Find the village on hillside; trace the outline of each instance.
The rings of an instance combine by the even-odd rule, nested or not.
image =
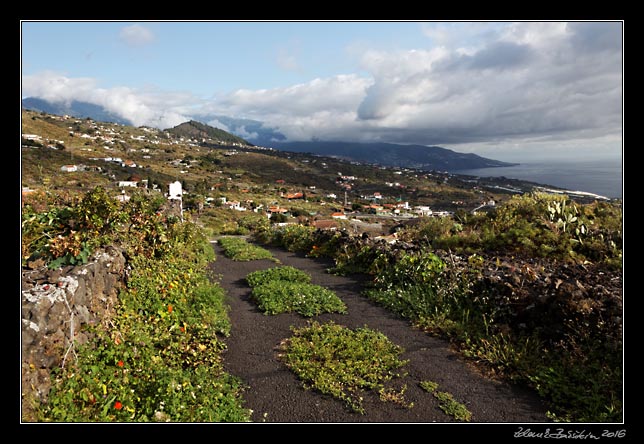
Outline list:
[[[476,213],[493,210],[499,201],[532,188],[531,184],[506,180],[502,185],[492,179],[464,177],[445,172],[389,167],[298,153],[283,152],[274,149],[235,142],[231,143],[205,137],[189,138],[173,134],[172,129],[160,130],[147,127],[134,127],[66,116],[58,116],[23,110],[22,163],[37,163],[37,167],[23,168],[23,196],[48,187],[76,189],[102,185],[111,190],[116,200],[127,201],[135,190],[160,193],[170,200],[178,200],[181,208],[202,214],[229,210],[228,218],[234,219],[249,213],[264,215],[276,224],[309,224],[326,230],[350,226],[354,232],[378,226],[383,235],[396,223],[414,218],[451,216],[458,212]],[[48,163],[37,159],[51,157]]]

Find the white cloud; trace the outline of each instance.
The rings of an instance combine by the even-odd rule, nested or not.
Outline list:
[[[488,26],[481,30],[471,23],[458,29],[468,31],[462,38],[450,37],[448,26],[424,30],[444,45],[421,49],[382,51],[371,49],[364,50],[359,59],[362,75],[348,74],[316,79],[287,87],[256,90],[241,89],[205,103],[190,94],[135,90],[128,88],[100,89],[92,78],[71,78],[52,73],[23,77],[23,89],[31,95],[57,101],[82,100],[98,104],[138,124],[167,127],[186,120],[198,110],[203,113],[256,119],[286,135],[289,140],[311,140],[381,141],[485,148],[486,144],[529,145],[564,144],[572,149],[583,145],[565,142],[573,140],[601,140],[613,147],[621,140],[622,120],[622,48],[620,23],[534,23],[530,22]],[[296,67],[297,62],[284,52],[284,66]]]
[[[142,91],[124,87],[119,87],[107,89],[98,87],[96,80],[89,78],[71,78],[52,72],[44,72],[34,75],[22,76],[22,97],[37,97],[53,102],[69,104],[74,100],[87,102],[101,106],[120,117],[129,120],[136,126],[144,125],[161,128],[167,128],[189,120],[186,113],[198,101],[189,93],[169,93],[151,90]]]
[[[348,130],[356,130],[360,126],[356,120],[356,110],[360,102],[364,97],[366,89],[372,80],[354,75],[340,75],[324,79],[315,79],[309,82],[288,87],[265,90],[238,90],[222,98],[215,107],[220,114],[239,115],[265,122],[267,126],[275,128],[292,140],[308,140],[314,137],[331,137],[335,131],[347,135]]]
[[[119,36],[123,41],[130,45],[135,46],[140,46],[148,44],[154,41],[155,37],[152,31],[141,25],[135,24],[133,25],[127,26],[121,29]]]
[[[543,136],[563,138],[585,137],[619,133],[621,129],[621,46],[619,24],[603,24],[594,28],[593,24],[522,23],[509,25],[505,32],[490,33],[490,39],[481,43],[476,51],[449,50],[443,46],[433,50],[382,52],[366,52],[362,64],[375,77],[358,109],[358,117],[399,142],[439,144],[525,139]],[[438,29],[434,34],[440,37],[445,29]]]
[[[247,140],[252,140],[257,139],[259,135],[258,134],[257,132],[249,132],[246,128],[245,126],[241,126],[237,128],[236,129],[236,135],[243,138]]]
[[[217,128],[228,132],[232,131],[228,128],[228,126],[216,119],[214,119],[207,122],[206,123],[211,126],[215,128]]]
[[[22,81],[22,87],[23,97],[33,96],[41,98],[49,101],[69,104],[73,100],[87,100],[92,93],[97,87],[95,79],[89,78],[70,78],[63,76],[51,71],[44,71],[36,75],[23,76]]]

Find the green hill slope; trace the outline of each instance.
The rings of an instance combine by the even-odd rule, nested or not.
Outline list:
[[[205,142],[209,141],[232,144],[239,144],[245,146],[253,146],[251,144],[242,138],[234,135],[223,130],[192,120],[165,130],[165,131],[177,137],[181,137],[189,139],[196,139]]]

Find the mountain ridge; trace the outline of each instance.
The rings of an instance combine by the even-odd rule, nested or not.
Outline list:
[[[207,124],[193,120],[191,120],[162,131],[170,133],[178,137],[183,137],[193,139],[195,138],[204,140],[209,139],[225,143],[236,144],[247,146],[254,146],[244,139],[221,129],[213,127]]]
[[[317,141],[315,142],[291,142],[274,144],[274,148],[283,150],[342,158],[346,160],[350,160],[387,166],[428,170],[436,170],[453,171],[482,168],[512,166],[517,164],[490,159],[471,153],[462,153],[438,146],[412,145],[406,145],[380,142],[374,143],[344,142],[331,142]]]
[[[331,157],[383,166],[454,172],[471,169],[513,166],[518,164],[489,159],[472,153],[462,153],[438,146],[408,145],[380,142],[364,142],[296,141],[286,142],[286,137],[277,130],[263,126],[262,122],[249,119],[234,118],[220,115],[195,115],[188,121],[166,130],[176,136],[190,138],[210,139],[222,142],[252,146],[266,146],[282,151],[296,152]],[[23,108],[59,115],[68,115],[80,118],[85,118],[128,125],[133,124],[98,105],[78,101],[56,103],[37,98],[28,97],[22,100]],[[212,126],[208,122],[225,126],[226,130]]]

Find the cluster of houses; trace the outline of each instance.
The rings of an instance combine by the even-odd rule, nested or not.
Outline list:
[[[360,195],[361,200],[371,202],[364,205],[359,212],[378,216],[393,217],[437,217],[448,216],[452,212],[442,211],[434,211],[428,206],[410,206],[408,202],[382,203],[393,201],[377,191],[370,194]],[[104,144],[103,149],[112,150],[112,146],[117,142],[124,142],[127,136],[123,132],[91,122],[90,131],[82,133],[74,132],[72,126],[68,126],[70,136],[91,140],[96,140]],[[140,127],[144,134],[129,135],[130,140],[155,144],[161,143],[190,145],[195,146],[202,142],[217,143],[210,139],[204,139],[176,137],[166,131],[165,138],[156,130]],[[235,211],[248,211],[261,212],[270,218],[274,215],[289,215],[289,210],[277,204],[266,206],[254,204],[252,200],[241,201],[235,200],[228,201],[224,196],[218,199],[222,207]],[[319,228],[337,229],[339,220],[346,220],[352,214],[334,210],[326,219],[312,221],[313,225]],[[344,209],[348,211],[347,192],[351,191],[358,178],[352,175],[346,175],[338,172],[335,183],[345,194]],[[148,187],[147,181],[133,177],[125,181],[119,181],[115,184],[121,189],[120,200],[128,200],[126,189],[132,187]],[[46,140],[35,134],[22,134],[23,141],[36,142],[41,146],[47,144],[51,148],[61,149],[64,141]],[[123,167],[144,168],[133,161],[116,157],[93,157],[89,160],[101,160],[105,162],[118,164]],[[170,183],[167,196],[169,200],[181,203],[184,192],[181,187],[181,182]],[[101,167],[90,167],[80,164],[70,164],[61,166],[60,171],[70,173],[92,169],[101,171]],[[283,187],[280,196],[288,201],[306,199],[306,194],[300,191],[288,192]],[[194,160],[181,159],[170,161],[174,167],[189,168]],[[399,181],[384,182],[384,186],[391,188],[406,188]],[[492,199],[481,204],[475,211],[493,207],[495,203]],[[234,147],[222,154],[227,157],[240,154]],[[338,198],[336,193],[326,193],[325,197],[334,201]],[[236,147],[251,148],[237,143],[225,143]],[[285,185],[286,181],[279,179],[274,182],[278,185]],[[139,148],[145,155],[151,151],[147,148]],[[208,196],[205,202],[210,203],[216,199]],[[393,171],[397,175],[402,175],[403,171]],[[274,149],[261,147],[251,147],[255,149]],[[322,167],[327,168],[328,164],[321,162]],[[457,205],[463,202],[452,202]],[[130,147],[129,151],[137,151]],[[315,191],[315,186],[309,188]],[[67,115],[64,119],[71,119]],[[75,123],[82,123],[79,119]],[[428,173],[425,177],[432,175]]]
[[[98,158],[94,157],[89,160],[102,160],[106,162],[116,163],[123,167],[137,168],[143,168],[143,165],[137,165],[134,161],[128,160],[123,160],[119,157],[112,157]],[[99,167],[91,167],[86,165],[80,164],[67,164],[60,167],[61,172],[66,172],[70,173],[72,172],[87,171],[99,171],[103,170]]]
[[[31,134],[22,134],[22,147],[27,148],[30,146],[45,146],[51,149],[59,150],[64,148],[65,141],[60,140],[50,139],[46,139],[39,135]]]

